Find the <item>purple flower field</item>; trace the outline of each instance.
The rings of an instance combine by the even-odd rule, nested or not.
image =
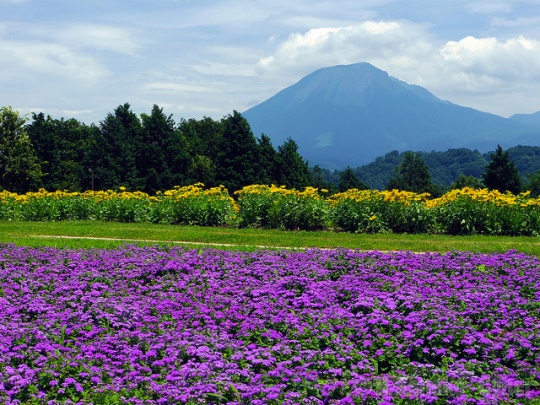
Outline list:
[[[10,404],[427,404],[540,404],[540,259],[515,252],[489,255],[454,252],[443,254],[384,253],[347,250],[249,253],[126,246],[112,250],[70,250],[47,248],[34,249],[0,245],[0,402]]]

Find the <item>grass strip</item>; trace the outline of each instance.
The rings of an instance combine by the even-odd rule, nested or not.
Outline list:
[[[431,251],[436,252],[456,251],[491,252],[503,252],[514,250],[529,254],[540,255],[540,239],[533,237],[510,237],[477,235],[471,236],[460,236],[413,234],[359,234],[324,231],[315,232],[256,229],[217,228],[209,227],[163,225],[157,224],[86,221],[39,222],[0,221],[0,243],[12,243],[22,246],[44,246],[90,248],[94,247],[111,248],[128,243],[143,245],[168,244],[166,245],[183,244],[194,247],[212,247],[230,250],[255,250],[264,247],[285,248],[307,248],[311,247],[326,248],[357,248],[365,250],[383,250],[387,251],[408,250],[419,252]]]

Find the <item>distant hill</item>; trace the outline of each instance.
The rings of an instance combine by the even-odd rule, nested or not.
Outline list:
[[[300,154],[308,160],[310,164],[332,169],[365,165],[390,151],[441,151],[461,148],[476,149],[482,152],[496,149],[498,143],[505,148],[520,144],[540,145],[540,127],[514,119],[505,118],[441,100],[424,88],[401,81],[368,63],[322,68],[267,100],[243,113],[256,136],[266,133],[276,145],[282,144],[289,136],[297,142]]]
[[[452,149],[442,152],[417,152],[429,169],[433,183],[446,187],[450,186],[460,174],[476,177],[480,179],[486,166],[491,160],[490,156],[495,150],[482,154],[478,151],[464,148]],[[402,160],[404,152],[392,151],[368,164],[353,169],[354,173],[368,186],[375,189],[384,189],[394,173],[394,169]],[[522,177],[526,178],[528,174],[534,173],[540,170],[540,147],[518,145],[508,149],[509,157],[516,165]],[[327,180],[336,182],[339,177],[331,171],[325,171]]]
[[[540,126],[540,111],[530,114],[516,114],[510,117],[509,118],[509,119],[522,123],[530,125]]]

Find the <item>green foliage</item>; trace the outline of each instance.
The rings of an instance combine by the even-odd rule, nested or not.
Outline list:
[[[39,161],[27,132],[24,126],[26,119],[20,116],[18,112],[9,107],[2,107],[0,110],[0,188],[17,192],[22,192],[35,187],[43,175]]]
[[[511,161],[515,164],[521,175],[526,177],[527,175],[532,174],[540,170],[540,146],[528,146],[518,145],[507,149],[508,155]]]
[[[477,178],[472,176],[465,176],[464,174],[460,174],[457,178],[455,182],[451,185],[450,189],[462,189],[466,187],[468,187],[472,189],[481,189],[485,187],[481,181]]]
[[[527,174],[527,179],[525,185],[525,189],[531,192],[532,197],[538,197],[540,194],[540,169],[538,172]]]
[[[308,188],[302,192],[292,189],[279,188],[275,186],[258,185],[246,186],[237,192],[240,221],[240,227],[256,227],[295,230],[314,230],[323,229],[329,225],[329,203],[319,195],[316,189]]]
[[[260,152],[258,143],[252,132],[246,119],[238,112],[234,110],[233,114],[228,116],[222,120],[223,131],[216,162],[216,182],[223,185],[228,189],[232,191],[241,189],[244,185],[254,184],[258,183],[261,175],[260,166]]]
[[[311,181],[311,176],[308,164],[301,156],[298,152],[298,146],[294,140],[289,137],[284,143],[284,144],[278,147],[277,162],[277,173],[279,174],[278,183],[289,188],[301,189],[310,185]]]
[[[322,190],[328,190],[329,194],[333,194],[338,191],[336,185],[331,180],[327,180],[327,178],[332,175],[328,169],[322,169],[319,165],[315,165],[311,170],[311,186],[317,189]]]
[[[125,103],[115,109],[114,114],[109,113],[105,119],[100,125],[100,136],[94,146],[96,148],[93,152],[95,166],[92,170],[95,176],[95,188],[100,189],[110,189],[121,186],[134,189],[141,189],[142,185],[138,177],[136,152],[137,146],[141,141],[141,135],[142,129],[141,122],[137,115],[131,111],[129,103]]]
[[[186,167],[185,161],[188,159],[186,155],[182,156],[182,150],[181,139],[176,132],[175,127],[175,123],[171,116],[167,116],[163,113],[163,109],[154,104],[150,115],[144,114],[141,115],[142,123],[142,128],[140,140],[137,146],[136,157],[138,176],[142,185],[142,190],[149,193],[154,193],[159,190],[163,190],[171,188],[177,184],[181,184],[184,179],[183,172],[178,170]]]
[[[262,134],[258,141],[260,152],[260,184],[271,184],[278,181],[276,180],[279,178],[278,165],[278,156],[276,151],[274,148],[270,139],[266,134]]]
[[[485,171],[482,177],[485,185],[492,190],[498,190],[502,192],[509,191],[515,194],[519,193],[522,187],[521,180],[518,169],[515,165],[509,158],[508,151],[503,151],[502,147],[499,144],[494,154],[491,154],[491,162],[486,166]]]
[[[339,173],[339,179],[338,188],[340,192],[343,192],[350,189],[357,189],[362,190],[370,188],[362,182],[355,174],[352,169],[348,166],[345,170]]]
[[[366,233],[396,232],[401,233],[427,233],[433,231],[434,223],[434,218],[432,214],[422,201],[388,198],[388,194],[367,190],[359,194],[350,189],[349,192],[334,196],[337,202],[333,205],[332,214],[333,222],[339,227],[347,231]]]
[[[346,198],[341,200],[333,207],[332,214],[333,223],[340,228],[348,232],[369,233],[382,233],[388,231],[388,223],[383,219],[385,210],[384,197],[377,193],[373,193],[369,198],[359,199]]]
[[[396,167],[394,176],[388,181],[387,189],[391,190],[393,189],[409,191],[419,193],[430,192],[433,190],[433,186],[428,168],[418,155],[412,152],[406,152],[400,164]]]
[[[56,120],[41,113],[32,115],[32,123],[26,127],[41,163],[44,174],[40,182],[41,187],[52,190],[61,190],[76,191],[86,189],[90,189],[92,185],[91,180],[92,175],[89,169],[94,168],[92,152],[96,150],[98,145],[95,139],[99,137],[99,129],[94,126],[88,126],[74,119],[64,120]]]

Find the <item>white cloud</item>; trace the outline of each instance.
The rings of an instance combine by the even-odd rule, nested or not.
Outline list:
[[[210,87],[202,85],[184,83],[164,82],[150,82],[146,83],[139,88],[142,90],[148,91],[169,92],[178,92],[201,93],[207,93],[215,90]]]
[[[486,91],[485,85],[489,84],[490,92],[498,82],[500,87],[505,87],[509,83],[517,83],[540,79],[540,41],[520,37],[504,41],[500,41],[495,38],[483,38],[467,37],[459,41],[450,41],[440,51],[441,62],[446,72],[458,72],[461,77],[466,77],[472,91]],[[488,83],[482,83],[486,79]]]
[[[429,36],[426,27],[405,22],[389,21],[369,21],[354,26],[320,28],[294,34],[278,45],[274,53],[260,59],[257,68],[259,73],[280,83],[289,85],[303,76],[319,68],[340,64],[368,62],[409,83],[422,85],[442,98],[490,112],[510,115],[509,108],[515,108],[514,112],[536,110],[540,109],[540,101],[534,101],[540,89],[540,41],[522,36],[501,41],[494,37],[478,38],[470,36],[458,40],[441,43]],[[510,98],[514,100],[512,105],[508,105]]]
[[[293,77],[297,78],[321,67],[367,61],[383,69],[390,67],[408,69],[434,53],[434,46],[429,42],[423,26],[402,22],[383,22],[368,21],[354,26],[319,28],[310,30],[303,34],[299,33],[293,34],[278,46],[274,54],[260,59],[257,69],[261,74],[272,76],[279,76],[289,80]]]
[[[82,84],[96,81],[107,75],[107,70],[92,58],[74,51],[67,47],[57,44],[49,43],[14,41],[0,39],[0,62],[3,68],[0,74],[0,78],[21,78],[26,79],[38,74],[41,80],[46,80],[46,76],[60,77],[66,80],[80,80]]]
[[[115,27],[105,25],[83,24],[70,24],[57,30],[51,36],[55,41],[68,45],[75,48],[92,48],[98,50],[110,51],[123,54],[134,55],[141,47],[141,41],[136,39],[132,33],[127,30]]]

